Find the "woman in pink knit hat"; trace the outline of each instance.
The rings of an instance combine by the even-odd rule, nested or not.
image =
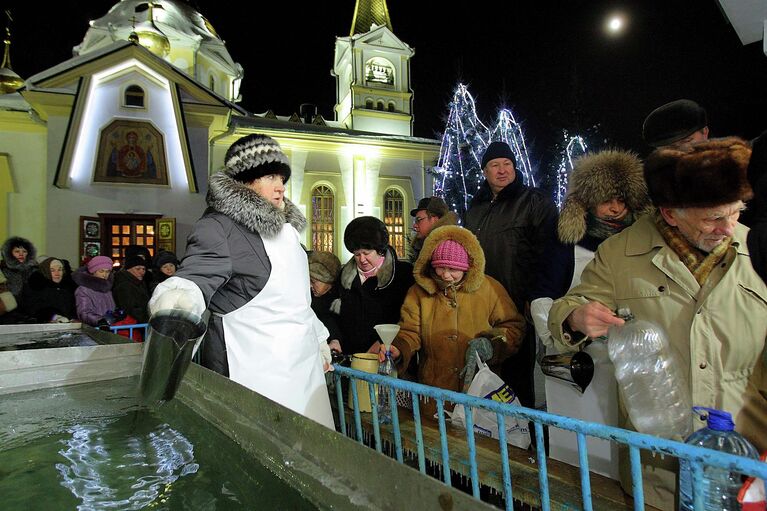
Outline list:
[[[497,371],[499,364],[518,350],[524,330],[524,319],[501,284],[484,274],[485,257],[477,239],[471,232],[461,227],[452,225],[437,228],[427,237],[414,267],[415,284],[409,289],[401,311],[400,330],[392,345],[392,354],[399,370],[406,368],[415,353],[419,352],[418,381],[424,384],[462,392],[472,380],[476,366],[474,357],[479,357]],[[433,416],[437,405],[431,400],[422,405],[425,416]]]
[[[106,313],[115,309],[115,304],[112,293],[113,278],[112,274],[113,262],[108,256],[96,256],[89,260],[86,266],[79,268],[72,276],[73,280],[79,286],[75,291],[75,296],[77,315],[81,321],[92,326],[97,326]]]

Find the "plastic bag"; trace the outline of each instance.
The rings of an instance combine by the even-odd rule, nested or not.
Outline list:
[[[749,477],[741,489],[738,496],[738,501],[741,505],[742,511],[765,511],[767,508],[767,498],[765,490],[765,483],[762,479],[755,477]],[[767,451],[760,456],[761,461],[767,461]]]
[[[503,403],[520,406],[520,401],[512,389],[483,362],[477,358],[478,369],[467,391],[468,395],[490,399]],[[527,421],[517,419],[507,415],[505,418],[506,438],[507,443],[526,450],[530,445],[530,439]],[[499,438],[497,417],[496,412],[479,408],[473,408],[474,429],[475,433],[497,439]],[[464,405],[457,404],[450,416],[452,423],[457,426],[466,429]]]

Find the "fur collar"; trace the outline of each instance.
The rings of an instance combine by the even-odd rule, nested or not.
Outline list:
[[[485,279],[484,273],[485,269],[485,258],[484,253],[476,237],[468,230],[462,227],[449,225],[432,230],[425,240],[423,248],[414,266],[414,281],[428,293],[432,295],[439,291],[439,287],[432,277],[431,256],[439,243],[449,239],[456,241],[466,249],[469,256],[470,265],[462,282],[461,289],[468,293],[476,291]]]
[[[212,175],[209,180],[209,188],[206,200],[208,206],[237,222],[243,225],[251,231],[267,238],[273,238],[280,232],[284,223],[288,222],[299,232],[305,228],[306,220],[304,216],[292,202],[285,198],[285,206],[282,210],[276,207],[272,203],[241,183],[233,179],[228,170],[222,170]]]
[[[7,239],[0,250],[5,267],[14,270],[23,271],[37,265],[36,259],[37,253],[35,247],[28,239],[15,236]],[[26,262],[19,262],[12,254],[12,247],[22,246],[28,251]]]
[[[78,285],[102,293],[110,292],[113,286],[113,272],[109,275],[108,279],[102,279],[91,274],[87,271],[87,267],[81,267],[72,274],[72,280]]]
[[[376,289],[382,289],[387,287],[394,279],[396,267],[395,266],[397,259],[396,254],[389,245],[386,250],[384,263],[378,271],[376,276],[378,280],[378,284]],[[353,256],[342,268],[340,280],[342,286],[346,289],[350,289],[357,274],[357,266]]]

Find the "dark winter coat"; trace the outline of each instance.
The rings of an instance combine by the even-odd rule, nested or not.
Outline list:
[[[139,323],[147,323],[149,319],[148,304],[150,296],[148,286],[146,280],[139,280],[126,270],[119,270],[114,277],[114,284],[112,292],[117,307],[124,310],[126,314],[132,317]]]
[[[341,340],[343,336],[339,323],[340,319],[339,315],[331,310],[331,306],[335,300],[339,299],[339,292],[338,287],[335,283],[332,288],[326,293],[319,297],[312,296],[311,308],[315,313],[317,317],[325,326],[329,332],[329,340]]]
[[[249,188],[233,179],[223,171],[211,176],[207,198],[208,208],[194,226],[187,240],[186,254],[175,276],[190,280],[200,288],[211,315],[202,347],[202,365],[228,377],[229,372],[222,316],[243,307],[262,291],[270,276],[271,264],[264,248],[262,237],[271,238],[277,236],[287,221],[300,232],[306,225],[306,219],[291,201],[285,199],[285,208],[281,210]]]
[[[77,318],[77,314],[75,302],[75,293],[76,285],[69,274],[65,274],[60,283],[55,283],[37,270],[31,276],[25,290],[24,301],[26,313],[35,318],[42,323],[49,322],[55,314],[73,320]]]
[[[747,239],[747,243],[753,267],[762,279],[767,283],[767,131],[759,136],[753,143],[753,150],[748,169],[748,179],[754,191],[754,199],[748,203],[748,217],[742,221],[751,227]]]
[[[487,262],[485,273],[499,281],[510,295],[519,310],[524,310],[525,304],[529,299],[543,256],[543,250],[555,235],[557,213],[553,202],[538,189],[525,186],[519,176],[512,183],[508,185],[494,198],[487,182],[482,184],[478,193],[472,201],[466,214],[464,226],[476,235],[485,254]]]
[[[518,350],[525,330],[525,321],[500,283],[484,274],[485,258],[477,240],[469,231],[458,226],[446,226],[432,231],[427,238],[414,269],[415,284],[408,291],[402,310],[399,333],[392,344],[400,350],[401,357],[398,361],[398,370],[407,367],[413,354],[419,350],[418,381],[423,384],[460,392],[463,388],[463,381],[458,375],[465,364],[465,354],[471,339],[484,336],[492,341],[493,354],[488,364],[497,371],[501,362]],[[435,280],[431,263],[431,255],[438,244],[447,239],[455,240],[465,248],[469,255],[470,266],[456,292],[449,288],[442,292]],[[427,417],[432,416],[437,408],[432,401],[424,405],[423,412]]]
[[[23,306],[22,301],[25,287],[32,273],[36,270],[37,264],[35,259],[37,254],[35,247],[29,240],[19,237],[11,237],[5,241],[0,250],[2,257],[2,261],[0,261],[0,269],[7,279],[7,284],[8,288],[14,296],[21,307]],[[19,262],[12,254],[12,248],[22,246],[28,251],[27,257],[25,262]]]
[[[385,253],[385,261],[375,276],[367,279],[362,283],[358,274],[356,261],[352,257],[342,268],[339,280],[340,284],[339,288],[341,303],[340,317],[343,336],[341,343],[344,353],[351,354],[368,351],[372,344],[379,339],[373,325],[385,323],[398,323],[400,319],[400,310],[407,292],[414,281],[412,264],[398,260],[395,251],[388,246]]]
[[[73,273],[72,278],[75,283],[79,286],[75,291],[75,296],[77,315],[81,321],[92,326],[97,326],[98,322],[103,318],[107,311],[114,310],[116,306],[111,292],[113,284],[113,274],[109,275],[108,279],[102,279],[91,274],[87,271],[87,267],[82,267]]]

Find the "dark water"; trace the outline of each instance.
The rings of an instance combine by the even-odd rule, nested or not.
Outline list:
[[[86,510],[127,510],[146,509],[169,510],[312,510],[317,509],[292,488],[277,478],[215,428],[177,401],[167,403],[157,411],[142,410],[136,404],[137,377],[5,396],[0,397],[0,509],[5,511]]]
[[[78,331],[45,331],[41,332],[37,332],[3,335],[0,339],[0,351],[28,350],[67,347],[97,346],[98,344],[95,340],[85,333]]]

